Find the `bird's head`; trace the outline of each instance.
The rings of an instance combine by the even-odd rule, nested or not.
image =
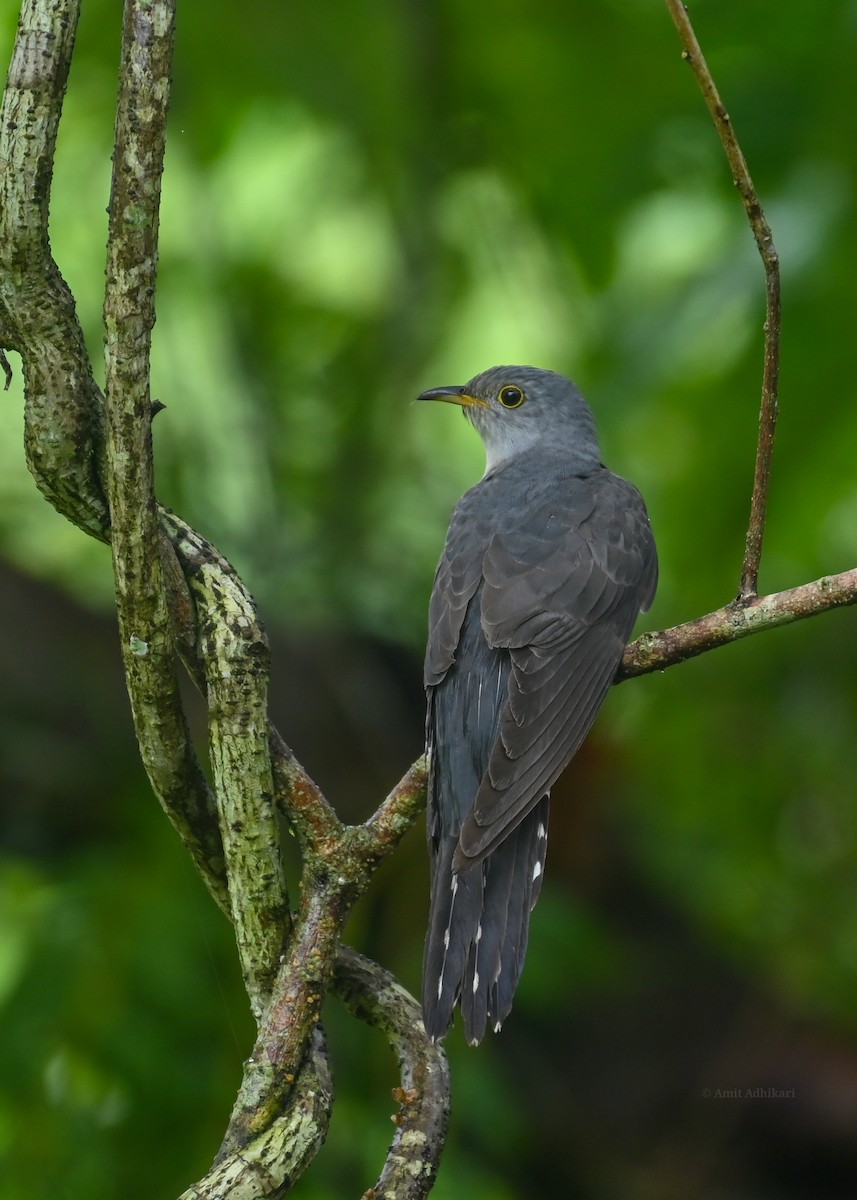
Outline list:
[[[418,400],[439,400],[459,405],[481,436],[486,449],[488,471],[524,452],[541,446],[569,457],[584,468],[594,468],[600,464],[600,452],[591,410],[575,385],[559,373],[528,366],[498,366],[481,373],[462,386],[447,386],[427,390],[419,396]]]

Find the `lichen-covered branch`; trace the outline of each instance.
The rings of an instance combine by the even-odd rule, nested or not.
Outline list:
[[[307,774],[273,724],[269,725],[269,744],[273,769],[276,804],[289,823],[298,839],[303,855],[311,855],[314,849],[341,838],[345,828],[317,785]]]
[[[420,1200],[427,1195],[434,1181],[445,1142],[449,1115],[449,1074],[446,1056],[441,1046],[428,1041],[423,1030],[420,1006],[390,973],[348,947],[342,946],[338,952],[333,989],[353,1014],[384,1033],[398,1059],[402,1083],[392,1094],[399,1107],[393,1119],[396,1131],[379,1179],[364,1195],[372,1200]]]
[[[392,852],[423,810],[425,806],[428,775],[428,759],[424,756],[417,760],[366,823],[366,827],[372,836],[375,853],[379,861]]]
[[[94,380],[72,296],[51,256],[48,232],[48,211],[55,145],[79,15],[79,0],[23,0],[0,116],[0,319],[0,345],[21,354],[25,385],[25,447],[28,465],[42,494],[68,519],[100,540],[107,541],[107,503],[102,484],[103,418],[100,394]]]
[[[694,71],[731,169],[763,264],[766,283],[766,313],[764,329],[763,373],[758,438],[750,512],[739,594],[742,599],[748,599],[758,594],[758,578],[762,551],[778,406],[781,316],[780,266],[771,230],[766,218],[730,118],[723,104],[693,29],[686,6],[681,0],[665,0],[683,44],[685,57]]]
[[[848,571],[765,596],[758,596],[745,600],[739,598],[719,609],[688,622],[665,630],[644,634],[627,646],[616,682],[639,675],[662,670],[722,645],[836,608],[857,604],[857,567]]]
[[[304,883],[300,910],[273,986],[269,1003],[263,1017],[251,1055],[246,1062],[241,1086],[217,1160],[254,1142],[286,1107],[303,1062],[309,1037],[320,1020],[321,1007],[332,972],[342,927],[349,908],[350,880],[327,873]]]
[[[149,372],[151,332],[155,319],[158,223],[175,18],[173,0],[128,0],[125,9],[110,202],[106,289],[104,302],[107,436],[107,487],[110,510],[110,533],[121,643],[127,684],[141,756],[155,790],[164,798],[163,780],[178,776],[181,785],[193,771],[196,786],[190,794],[205,799],[205,810],[185,821],[187,801],[179,793],[177,806],[168,808],[185,841],[193,840],[198,862],[204,853],[205,875],[220,904],[224,903],[222,851],[213,826],[214,806],[192,748],[181,699],[162,559],[165,550],[154,493]],[[205,830],[205,843],[200,846],[200,830]]]
[[[108,506],[101,475],[104,467],[104,410],[102,394],[95,381],[71,294],[51,256],[47,227],[53,154],[78,18],[79,0],[24,0],[0,117],[0,157],[8,164],[0,176],[0,342],[21,354],[25,386],[25,444],[27,459],[40,490],[59,511],[86,532],[104,541],[109,539]],[[155,791],[218,903],[226,904],[225,876],[214,802],[183,724],[153,723],[147,767]]]
[[[381,858],[381,840],[344,826],[266,719],[267,645],[251,598],[225,559],[179,519],[156,505],[152,483],[148,357],[154,309],[158,203],[172,36],[172,0],[127,0],[111,213],[105,317],[110,425],[109,460],[104,455],[104,401],[92,375],[71,297],[50,257],[46,219],[53,152],[78,6],[27,0],[0,131],[0,144],[21,155],[22,171],[3,176],[1,344],[20,351],[24,363],[29,457],[42,490],[63,514],[105,541],[112,532],[123,647],[140,745],[149,777],[214,894],[233,918],[252,1003],[261,1023],[258,1058],[250,1060],[235,1116],[214,1169],[191,1195],[278,1195],[314,1155],[328,1125],[330,1098],[317,1023],[346,914]],[[215,805],[190,744],[175,685],[172,637],[209,701],[212,754],[226,855],[215,818]],[[276,767],[276,792],[306,850],[304,901],[289,952],[279,955],[290,926],[273,809],[272,759]],[[101,477],[110,478],[111,531]]]
[[[303,890],[301,910],[251,1055],[247,1063],[239,1095],[216,1163],[230,1159],[263,1142],[281,1112],[291,1110],[305,1068],[304,1047],[320,1016],[321,1004],[333,972],[334,988],[355,1015],[384,1031],[399,1061],[402,1083],[395,1096],[401,1108],[395,1118],[397,1130],[379,1181],[368,1196],[421,1200],[431,1188],[443,1148],[449,1112],[449,1077],[444,1051],[426,1038],[419,1003],[386,971],[338,942],[346,914],[364,886],[368,872],[360,867],[360,853],[351,861],[346,851]]]
[[[230,564],[205,539],[174,514],[162,508],[160,520],[177,551],[197,611],[197,665],[207,701],[211,759],[219,805],[220,826],[229,884],[231,913],[245,981],[254,1014],[259,1020],[268,1001],[279,958],[289,929],[289,905],[282,868],[268,740],[267,697],[269,658],[267,639],[251,597]]]
[[[196,1184],[182,1193],[178,1200],[276,1200],[287,1192],[313,1159],[323,1143],[328,1128],[333,1101],[333,1083],[327,1051],[320,1027],[312,1031],[308,1053],[286,1110],[275,1118],[260,1134],[237,1149],[221,1154],[209,1173]]]

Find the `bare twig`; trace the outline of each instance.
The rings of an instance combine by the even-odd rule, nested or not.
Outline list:
[[[684,46],[684,56],[693,69],[730,165],[734,182],[740,193],[763,264],[766,282],[766,315],[764,329],[763,375],[758,439],[750,515],[740,585],[739,597],[746,600],[757,595],[778,405],[781,315],[780,279],[779,260],[769,227],[729,116],[721,100],[690,21],[685,5],[679,0],[665,0]]]

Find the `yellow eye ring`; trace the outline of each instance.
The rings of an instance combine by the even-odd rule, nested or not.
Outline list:
[[[522,389],[514,385],[505,385],[500,390],[498,394],[498,399],[501,405],[508,409],[516,409],[522,405],[526,397]]]

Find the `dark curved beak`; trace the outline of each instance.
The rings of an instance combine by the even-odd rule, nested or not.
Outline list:
[[[437,400],[455,404],[465,407],[476,406],[489,407],[488,402],[467,392],[465,386],[446,386],[427,390],[422,393],[416,399],[420,401],[429,400]]]

